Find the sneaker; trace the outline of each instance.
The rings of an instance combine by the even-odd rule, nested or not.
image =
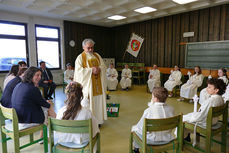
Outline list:
[[[169,93],[168,97],[172,97],[171,93],[170,95]]]
[[[185,100],[182,98],[176,100],[180,102],[183,101]]]
[[[42,139],[40,142],[39,140],[39,144],[43,144],[44,143]]]
[[[134,148],[133,152],[136,153],[140,153],[139,150],[139,148]]]
[[[189,103],[193,103],[193,100],[191,99],[190,98]]]

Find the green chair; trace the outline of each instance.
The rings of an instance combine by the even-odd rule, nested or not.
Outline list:
[[[181,80],[182,83],[181,84],[176,86],[173,88],[173,92],[174,96],[177,96],[177,92],[180,91],[181,87],[185,82],[185,78],[183,74],[182,73]]]
[[[145,82],[145,64],[143,63],[133,63],[133,65],[132,71],[133,77],[132,75],[133,79],[137,79],[139,84],[141,83],[141,80],[143,80],[143,85]]]
[[[146,153],[161,152],[165,152],[169,150],[175,150],[180,153],[181,153],[183,142],[183,128],[182,115],[178,115],[170,118],[160,119],[146,119],[145,117],[144,121],[142,135],[142,139],[134,132],[132,132],[130,136],[129,153],[132,153],[133,147],[133,141],[134,141],[141,147],[142,151],[141,153]],[[173,140],[166,144],[160,145],[151,145],[146,143],[147,132],[155,132],[173,129],[176,128],[177,126],[177,138]]]
[[[184,141],[184,144],[193,148],[197,149],[197,150],[202,152],[209,153],[211,152],[212,141],[217,143],[220,144],[221,144],[221,151],[222,153],[226,153],[227,135],[227,126],[228,108],[228,102],[222,106],[216,107],[211,107],[208,113],[207,119],[207,123],[206,127],[198,126],[196,128],[196,132],[200,134],[201,137],[205,138],[205,147],[204,149],[198,146],[193,147],[191,143],[186,141]],[[212,120],[214,117],[218,117],[220,116],[224,117],[223,118],[222,122],[218,122],[217,125],[212,125]],[[184,124],[184,128],[185,128],[192,131],[194,130],[195,124],[185,122]],[[221,132],[221,141],[220,141],[213,139],[213,137]]]
[[[47,129],[46,125],[42,124],[25,129],[19,130],[18,123],[18,118],[15,109],[11,108],[6,108],[1,105],[0,106],[0,126],[2,151],[2,153],[7,153],[7,141],[11,139],[13,139],[14,143],[14,153],[20,153],[20,150],[27,147],[39,142],[43,140],[44,144],[44,151],[45,153],[48,152],[48,146]],[[29,135],[30,139],[30,142],[22,146],[20,146],[20,142],[19,138],[26,136],[27,135]],[[33,134],[38,131],[40,131],[43,130],[43,138],[37,139],[39,140],[34,140]],[[10,131],[5,128],[5,121],[8,120],[12,120],[12,123],[13,131]]]
[[[63,81],[62,85],[63,89],[63,92],[65,92],[65,88],[67,85],[67,84],[64,80],[64,72],[62,75]]]
[[[97,133],[95,137],[93,139],[92,128],[92,121],[91,119],[87,120],[83,120],[79,121],[75,120],[62,120],[51,118],[49,118],[49,126],[50,150],[51,153],[53,152],[58,153],[81,153],[85,152],[89,153],[93,153],[93,148],[97,141],[97,153],[100,153],[100,133]],[[70,133],[74,134],[79,133],[89,133],[89,142],[85,147],[77,149],[73,148],[69,148],[61,145],[62,144],[56,144],[54,147],[54,137],[53,135],[54,131],[59,132],[66,133]]]

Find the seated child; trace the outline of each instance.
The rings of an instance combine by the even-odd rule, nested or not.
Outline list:
[[[83,98],[83,94],[82,90],[83,88],[80,83],[74,82],[70,82],[67,86],[65,91],[67,96],[66,105],[60,109],[58,113],[57,114],[57,119],[68,120],[87,120],[91,118],[93,118],[92,119],[93,138],[99,131],[98,125],[97,121],[89,109],[84,108],[85,104],[82,104],[86,101]],[[56,143],[59,143],[66,146],[67,147],[74,148],[74,145],[71,144],[81,145],[89,142],[89,134],[87,133],[78,134],[66,133],[54,132],[54,137],[56,141]]]
[[[226,86],[226,84],[220,79],[213,78],[207,81],[208,85],[206,89],[207,91],[207,93],[211,96],[207,99],[206,99],[197,112],[193,112],[185,115],[183,116],[183,120],[184,122],[195,123],[200,126],[206,126],[206,121],[209,109],[211,108],[209,107],[215,107],[223,105],[224,103],[223,99],[221,95],[225,92]],[[214,125],[215,124],[218,122],[218,118],[213,118],[212,124]],[[188,135],[184,140],[191,141],[190,134],[189,132]],[[183,135],[187,135],[187,131],[185,129],[185,134]]]
[[[152,92],[152,98],[148,108],[144,111],[143,115],[138,123],[132,127],[132,132],[136,132],[136,134],[141,135],[142,135],[143,126],[144,118],[151,119],[157,119],[168,118],[174,116],[174,109],[170,106],[167,105],[166,102],[165,102],[168,96],[168,92],[165,88],[161,87],[155,87]],[[172,130],[166,130],[168,131],[164,131],[147,133],[147,140],[151,141],[152,145],[155,141],[155,143],[165,141],[163,142],[168,142],[174,139],[174,137],[172,133]],[[139,153],[139,147],[134,141],[134,147],[135,147],[134,151],[135,153]]]

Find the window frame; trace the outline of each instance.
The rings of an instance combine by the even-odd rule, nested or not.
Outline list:
[[[0,20],[0,23],[6,24],[19,25],[23,25],[24,27],[25,32],[25,36],[11,35],[4,34],[0,34],[0,38],[5,39],[23,40],[25,40],[25,41],[26,57],[25,57],[28,68],[29,66],[29,54],[28,39],[28,30],[27,23],[19,22],[12,21]],[[5,73],[10,71],[11,70],[6,71],[8,70],[0,70],[0,73]]]
[[[61,40],[60,35],[61,37],[60,32],[60,27],[52,26],[45,25],[35,24],[35,35],[36,51],[36,59],[37,67],[40,67],[40,65],[38,61],[38,49],[37,42],[38,40],[45,41],[49,41],[58,42],[58,46],[59,60],[59,67],[57,68],[48,68],[51,70],[57,70],[61,69],[61,65],[62,67],[61,62]],[[37,27],[46,28],[52,29],[56,29],[58,32],[58,38],[54,38],[42,37],[37,37],[37,31],[36,29]]]

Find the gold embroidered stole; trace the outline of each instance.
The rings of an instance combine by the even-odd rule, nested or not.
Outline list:
[[[102,86],[101,79],[101,75],[100,73],[96,75],[92,74],[92,80],[93,96],[103,95],[102,94]],[[98,67],[100,64],[100,60],[97,54],[93,53],[93,54],[96,58],[89,59],[88,62],[90,68],[96,66]],[[86,54],[87,53],[83,52],[82,55],[83,68],[86,68],[87,67],[87,63],[86,65],[87,61]]]

